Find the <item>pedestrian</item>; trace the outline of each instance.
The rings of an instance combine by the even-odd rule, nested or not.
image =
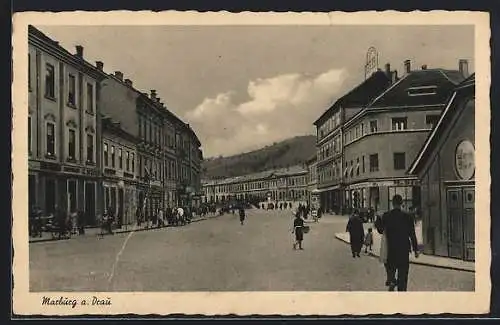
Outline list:
[[[363,245],[364,239],[364,232],[362,220],[360,219],[358,211],[356,210],[349,219],[348,223],[346,227],[346,232],[349,232],[350,238],[350,242],[351,250],[353,258],[360,257],[360,253]]]
[[[177,210],[178,223],[181,223],[179,224],[184,225],[184,209],[181,207],[180,206]]]
[[[383,225],[382,218],[381,216],[377,216],[374,224],[376,229],[379,234],[381,234],[380,248],[379,255],[379,260],[384,266],[386,273],[386,277],[385,286],[389,286],[391,282],[390,279],[391,276],[388,264],[387,263],[387,239],[386,235],[383,230]]]
[[[78,234],[80,235],[84,235],[85,233],[85,216],[84,212],[80,209],[78,212],[78,222],[77,220],[78,226]]]
[[[295,234],[295,241],[293,245],[293,249],[296,250],[298,245],[299,250],[303,250],[302,244],[304,231],[304,221],[301,217],[299,213],[297,213],[299,212],[295,213],[295,218],[294,220],[292,234]]]
[[[112,227],[114,220],[114,214],[111,206],[109,206],[107,210],[106,228],[108,232],[108,234],[114,234],[113,231]]]
[[[164,222],[163,210],[161,209],[162,208],[158,209],[158,228],[161,227],[163,227],[165,223]]]
[[[136,214],[135,212],[137,225],[139,228],[141,225],[141,208],[138,206],[136,209]]]
[[[373,241],[373,235],[372,228],[368,228],[368,232],[366,233],[364,241],[365,249],[365,254],[368,253],[368,249],[369,249],[371,253],[372,249]]]
[[[246,216],[245,213],[245,208],[244,210],[243,206],[240,206],[239,210],[239,214],[240,220],[241,225],[244,225],[244,221]]]
[[[383,215],[381,222],[382,231],[386,234],[387,244],[387,262],[389,277],[388,281],[389,291],[393,291],[397,287],[397,291],[407,291],[407,287],[409,268],[409,256],[412,249],[417,259],[419,255],[414,221],[411,215],[402,211],[401,208],[403,201],[401,195],[396,194],[392,199],[393,209]]]

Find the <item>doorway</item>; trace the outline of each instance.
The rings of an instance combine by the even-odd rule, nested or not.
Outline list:
[[[84,193],[85,201],[85,218],[86,224],[91,225],[95,225],[96,221],[95,214],[95,200],[96,202],[95,195],[95,183],[93,182],[86,182],[85,185]]]
[[[29,191],[28,196],[29,205],[29,209],[37,205],[37,200],[36,191],[37,193],[36,184],[36,176],[34,175],[29,175],[29,182],[28,187]]]
[[[68,202],[67,203],[68,211],[69,213],[76,212],[77,206],[77,184],[76,180],[68,180],[67,183],[67,198]]]
[[[456,187],[456,188],[447,188],[447,205],[448,227],[448,249],[450,257],[458,258],[470,261],[474,261],[475,259],[474,249],[475,245],[474,227],[475,211],[474,205],[475,201],[475,191],[474,187]]]
[[[46,178],[45,181],[45,189],[44,193],[45,197],[45,212],[48,214],[54,213],[55,211],[56,197],[56,184],[55,179],[51,178]]]
[[[118,223],[120,226],[124,224],[124,192],[123,188],[119,188],[118,191]]]

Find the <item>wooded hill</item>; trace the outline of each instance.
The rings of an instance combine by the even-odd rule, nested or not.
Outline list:
[[[225,157],[209,158],[203,161],[203,179],[215,179],[238,176],[259,172],[271,169],[283,168],[303,164],[316,153],[315,143],[317,138],[313,135],[299,136],[276,143],[257,150],[232,156]]]

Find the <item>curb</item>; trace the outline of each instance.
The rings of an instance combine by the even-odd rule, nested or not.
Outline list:
[[[168,226],[158,227],[154,227],[144,228],[132,230],[124,230],[116,231],[113,233],[118,234],[134,232],[140,232],[144,231],[161,229],[166,228],[175,227],[171,225],[166,225]],[[45,238],[47,239],[33,240],[29,240],[29,244],[33,244],[46,242],[61,241],[67,241],[71,239],[72,238],[57,239],[59,238]],[[214,218],[219,217],[219,215],[215,215],[217,216],[199,218],[195,219],[190,222],[193,223]],[[92,235],[84,235],[84,237],[89,237]],[[98,235],[97,233],[96,236]]]
[[[438,265],[426,262],[411,260],[410,259],[410,264],[422,265],[432,267],[451,270],[468,272],[471,273],[475,273],[475,270],[472,270],[458,267],[448,266]],[[335,238],[347,244],[350,244],[350,242],[336,235],[335,234]],[[367,253],[369,256],[378,258],[380,256],[372,252]]]

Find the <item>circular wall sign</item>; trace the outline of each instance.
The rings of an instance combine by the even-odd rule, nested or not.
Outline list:
[[[458,177],[463,180],[467,180],[471,179],[474,175],[475,171],[475,149],[473,144],[468,140],[462,140],[458,145],[455,152],[455,165]]]

